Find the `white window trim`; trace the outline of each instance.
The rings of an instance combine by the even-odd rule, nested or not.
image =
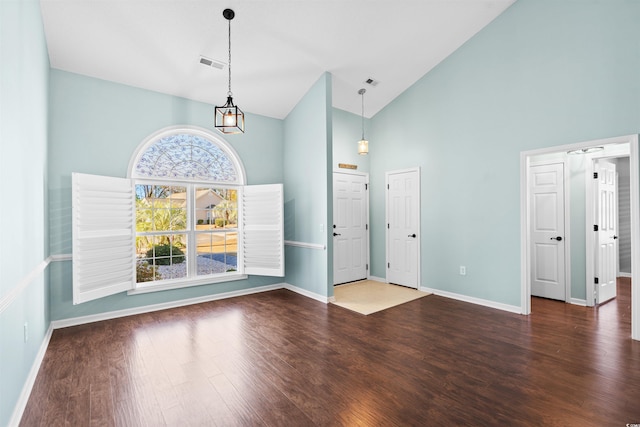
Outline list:
[[[249,276],[246,274],[239,273],[235,274],[230,274],[222,276],[208,275],[210,276],[200,276],[196,278],[188,279],[173,279],[156,282],[143,282],[137,283],[135,288],[127,291],[127,295],[134,295],[169,290],[194,287],[194,286],[198,286],[222,283],[247,279]]]

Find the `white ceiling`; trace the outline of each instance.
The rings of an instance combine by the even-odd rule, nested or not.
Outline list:
[[[333,76],[333,106],[361,115],[361,100],[358,90],[365,87],[365,116],[370,118],[384,107],[511,5],[515,0],[135,0],[40,0],[51,67],[58,69],[221,106],[226,100],[228,72],[199,64],[200,55],[227,63],[228,57],[228,24],[221,14],[225,8],[231,8],[237,13],[231,24],[232,60],[232,88],[235,102],[243,111],[283,119],[323,73],[329,71]],[[380,83],[375,88],[364,83],[370,77]]]

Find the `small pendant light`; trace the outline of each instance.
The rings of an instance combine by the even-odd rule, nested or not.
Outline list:
[[[359,96],[360,94],[362,98],[362,137],[360,141],[358,141],[358,154],[363,155],[369,154],[368,153],[368,140],[365,139],[364,132],[364,94],[367,90],[363,88],[358,91]]]
[[[244,114],[233,102],[233,97],[231,89],[231,21],[235,15],[234,11],[230,9],[225,9],[223,12],[223,17],[228,20],[228,54],[229,58],[228,69],[229,76],[228,81],[228,85],[227,102],[222,106],[215,106],[215,128],[224,134],[231,134],[244,133]]]

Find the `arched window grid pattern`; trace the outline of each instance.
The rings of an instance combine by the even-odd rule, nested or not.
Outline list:
[[[132,158],[129,169],[129,177],[136,179],[155,179],[177,181],[191,181],[226,184],[231,185],[245,185],[246,177],[243,166],[236,152],[228,143],[212,132],[201,128],[180,126],[164,129],[149,136],[140,146]]]

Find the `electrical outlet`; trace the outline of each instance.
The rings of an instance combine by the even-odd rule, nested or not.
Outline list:
[[[29,338],[28,329],[28,322],[25,322],[24,325],[24,342],[27,343]]]
[[[466,275],[466,266],[460,266],[459,269],[459,274],[463,276]]]

